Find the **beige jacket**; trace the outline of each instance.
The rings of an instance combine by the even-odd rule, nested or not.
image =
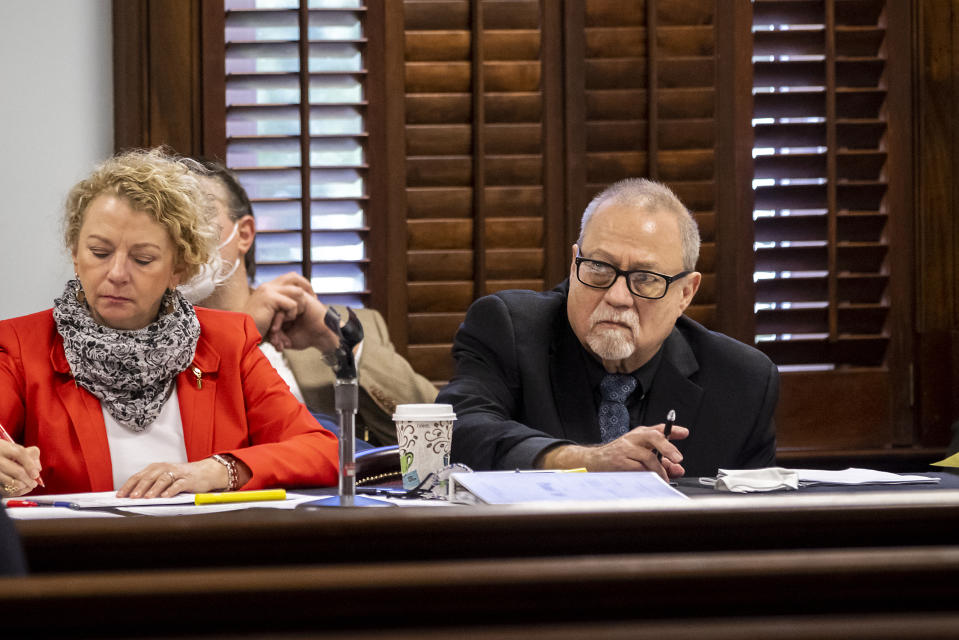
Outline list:
[[[363,327],[364,338],[358,371],[359,401],[356,422],[356,436],[378,446],[396,444],[396,432],[391,418],[396,405],[410,403],[434,403],[438,390],[426,378],[415,372],[410,364],[395,349],[390,339],[386,324],[380,313],[374,309],[354,309]],[[307,406],[312,410],[336,417],[334,402],[334,373],[323,361],[321,352],[313,347],[302,350],[285,350],[284,354],[302,392]],[[347,314],[345,307],[334,306],[344,319]]]

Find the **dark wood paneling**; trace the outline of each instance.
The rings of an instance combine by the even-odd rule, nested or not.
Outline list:
[[[432,282],[451,281],[471,281],[474,272],[473,251],[469,249],[429,251],[412,250],[407,253],[408,265],[408,282],[428,284]]]
[[[413,62],[447,59],[451,61],[458,61],[468,57],[470,45],[470,35],[466,31],[454,30],[437,30],[425,31],[407,30],[405,40],[405,54],[406,60]]]
[[[566,245],[571,246],[578,238],[581,215],[592,194],[587,193],[586,184],[587,165],[585,156],[587,148],[586,135],[586,122],[596,117],[591,117],[590,92],[586,92],[585,70],[587,13],[596,6],[583,2],[564,3],[563,25],[564,85],[563,107],[565,114],[563,126],[563,138],[565,145],[565,169],[564,180]],[[630,100],[622,100],[628,104],[643,103],[634,92]],[[636,18],[632,11],[620,17],[622,21]],[[620,119],[631,119],[631,115],[621,115]]]
[[[471,148],[471,137],[470,127],[465,124],[451,124],[417,125],[413,124],[406,127],[406,136],[407,152],[410,156],[433,155],[465,155],[469,153]]]
[[[428,315],[464,312],[473,299],[499,287],[543,282],[548,263],[557,275],[564,269],[555,257],[564,246],[547,228],[562,217],[562,140],[562,111],[556,108],[562,96],[561,67],[555,56],[560,46],[558,5],[537,0],[516,0],[499,2],[405,2],[407,37],[405,69],[407,156],[406,182],[410,222],[408,229],[409,310],[417,314],[417,327],[426,326]],[[450,377],[449,330],[444,339],[417,331],[426,341],[411,345],[410,355],[416,368],[437,381]],[[544,36],[548,15],[552,32]]]
[[[201,53],[202,15],[216,6],[203,8],[198,0],[115,0],[113,6],[114,60],[114,146],[116,150],[164,145],[183,155],[214,155],[222,149],[207,136],[210,149],[204,148],[204,115],[215,111],[215,105],[204,108],[204,100],[216,97],[204,92]],[[222,87],[223,78],[213,82]]]
[[[406,96],[406,123],[411,124],[438,123],[465,123],[469,121],[471,98],[469,93],[462,93],[458,94],[422,94]]]
[[[470,17],[469,0],[436,0],[425,2],[406,2],[404,9],[404,19],[405,29],[409,31],[423,30],[468,29]]]
[[[651,561],[663,554],[695,553],[706,559],[711,552],[756,553],[762,551],[860,549],[894,546],[902,551],[955,545],[955,532],[959,524],[959,500],[954,489],[883,492],[881,501],[866,493],[821,493],[811,490],[763,496],[713,496],[694,479],[680,479],[680,488],[694,497],[669,509],[596,503],[551,510],[525,505],[435,508],[285,510],[257,509],[182,517],[135,517],[100,519],[38,520],[16,522],[31,569],[37,576],[81,576],[93,570],[112,575],[138,571],[138,584],[148,586],[150,572],[177,569],[227,569],[237,571],[268,567],[341,566],[356,562],[371,563],[571,557],[613,558],[615,554],[639,554]],[[0,579],[15,595],[23,578]],[[900,588],[888,577],[889,564],[876,567],[886,577],[878,582]],[[143,553],[143,540],[151,540],[151,553]],[[662,597],[675,599],[675,593],[667,591]],[[794,602],[788,592],[776,594]],[[445,531],[441,540],[434,532]]]
[[[777,433],[777,444],[780,450],[798,450],[877,448],[888,446],[891,441],[891,426],[889,418],[891,406],[887,373],[883,371],[863,369],[856,371],[835,371],[782,373],[779,406],[776,413]]]
[[[564,12],[563,3],[541,0],[541,48],[539,58],[542,64],[543,113],[542,132],[543,178],[543,235],[540,244],[544,250],[544,265],[543,274],[547,285],[561,281],[567,274],[567,248],[573,243],[568,231],[575,222],[567,218],[568,208],[566,182],[567,163],[564,102],[565,95],[564,76],[566,65],[564,58]]]
[[[465,318],[465,313],[438,313],[434,314],[410,314],[410,339],[420,343],[431,343],[429,342],[451,343],[456,332]]]
[[[888,355],[892,401],[891,405],[894,443],[899,445],[922,444],[918,434],[913,387],[915,376],[914,305],[906,302],[915,300],[915,225],[912,213],[916,183],[914,177],[915,157],[914,98],[914,74],[913,57],[905,53],[913,51],[915,29],[905,27],[916,24],[909,3],[888,2],[886,9],[888,26],[886,45],[889,55],[885,56],[888,116],[885,143],[895,153],[888,153],[886,169],[876,179],[886,181],[888,187],[883,204],[889,214],[879,240],[885,240],[890,249],[888,257],[890,309],[886,329],[893,338]],[[836,47],[844,48],[844,42],[838,41]],[[840,231],[844,220],[839,218]],[[837,130],[837,139],[843,135]]]
[[[222,36],[225,28],[224,0],[204,0],[200,4],[201,83],[203,93],[202,106],[202,142],[203,154],[207,157],[224,161],[226,157],[226,101],[221,99],[225,94],[226,77],[224,73],[225,65],[225,40]]]
[[[150,77],[155,79],[149,97],[150,136],[146,143],[150,146],[165,144],[182,154],[195,155],[202,152],[202,88],[200,84],[199,34],[198,23],[200,4],[194,1],[184,2],[173,0],[151,0],[148,4],[149,23],[148,44],[150,53],[147,64]],[[190,100],[183,100],[181,96],[190,96]]]
[[[913,4],[920,37],[915,40],[918,77],[916,112],[917,133],[916,150],[917,177],[914,220],[916,241],[915,281],[916,291],[915,325],[917,344],[916,372],[914,381],[918,406],[918,430],[924,443],[936,444],[949,441],[949,424],[959,419],[959,410],[955,400],[959,395],[959,362],[955,357],[959,332],[959,185],[955,179],[959,166],[959,12],[959,1],[921,0]]]
[[[485,189],[489,217],[504,217],[513,216],[519,213],[530,215],[543,213],[545,204],[543,189],[539,186],[490,186]]]
[[[426,157],[421,156],[407,158],[406,183],[408,187],[472,187],[472,178],[474,166],[474,159],[469,156],[448,156]]]
[[[483,3],[471,2],[470,32],[472,45],[469,60],[471,71],[472,112],[471,117],[473,154],[472,159],[472,171],[470,176],[472,189],[472,215],[475,223],[474,228],[484,229],[487,212],[485,189],[488,183],[485,126],[487,119],[487,108],[486,101],[478,98],[485,96],[488,86],[484,65],[486,48],[483,36],[485,27],[484,23],[487,13]],[[473,270],[472,277],[474,298],[480,297],[486,285],[487,273],[485,242],[485,233],[474,233],[471,239],[471,245],[473,252]],[[441,370],[433,370],[429,377],[439,379],[449,377]],[[440,362],[435,363],[438,369],[451,368],[451,356],[442,361],[449,364],[444,368]]]
[[[409,313],[432,313],[465,312],[474,299],[472,280],[422,283],[412,282],[408,284],[409,300]]]
[[[855,614],[875,637],[891,638],[872,616],[882,613],[883,622],[911,637],[950,636],[942,617],[955,624],[950,605],[959,594],[959,550],[950,547],[719,553],[626,554],[618,556],[375,563],[362,561],[351,565],[156,571],[147,578],[132,572],[103,575],[47,576],[10,581],[0,589],[0,605],[22,614],[4,626],[15,638],[29,635],[107,637],[122,629],[138,628],[142,637],[173,637],[189,627],[192,637],[259,635],[284,638],[340,632],[430,638],[459,636],[491,627],[489,610],[497,611],[496,622],[513,633],[494,633],[485,637],[526,638],[547,626],[557,637],[634,637],[641,635],[676,638],[788,637],[768,619],[776,615],[780,626],[792,629],[794,620],[806,623],[793,638],[809,637],[811,618],[825,620],[819,632],[838,631],[835,637],[871,637],[854,631],[849,619]],[[383,595],[407,589],[432,603],[427,619],[410,616],[407,603]],[[680,636],[666,624],[692,618],[699,623]],[[934,616],[940,624],[919,623],[917,636],[909,625],[920,613]],[[674,592],[687,591],[685,612],[674,606]],[[590,625],[616,625],[612,636]],[[88,611],[110,609],[111,616],[91,616]],[[635,606],[635,593],[644,593],[644,607]],[[262,594],[270,594],[270,607],[263,606]],[[747,622],[752,618],[766,624],[757,628]],[[848,616],[838,630],[835,617]],[[44,615],[52,606],[58,615]]]
[[[424,187],[419,188],[406,188],[406,195],[409,218],[469,217],[470,205],[472,194],[472,188]]]
[[[454,372],[454,366],[450,354],[453,341],[436,343],[440,337],[436,336],[429,339],[428,343],[410,345],[408,359],[415,371],[428,372],[431,380],[443,383],[451,378]]]
[[[147,72],[148,51],[146,38],[148,17],[145,0],[113,0],[113,62],[114,106],[114,151],[143,145],[148,136],[149,113],[147,108],[149,76]]]
[[[408,338],[408,304],[406,288],[407,270],[405,263],[391,258],[406,252],[405,230],[408,213],[405,187],[396,177],[406,172],[406,148],[404,132],[405,108],[403,81],[403,6],[399,3],[375,3],[369,3],[365,27],[367,35],[367,77],[369,148],[369,157],[377,160],[370,163],[369,178],[370,198],[368,208],[369,224],[372,230],[367,237],[369,255],[371,259],[368,275],[371,306],[381,311],[390,329],[390,337],[399,352],[405,355]]]
[[[905,390],[913,395],[920,410],[917,433],[918,442],[925,446],[946,446],[955,435],[951,430],[951,425],[959,419],[959,331],[927,330],[919,333],[915,358],[915,388]]]

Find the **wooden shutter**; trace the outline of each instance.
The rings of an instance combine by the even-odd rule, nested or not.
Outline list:
[[[781,449],[792,460],[828,449],[847,462],[856,451],[915,460],[936,451],[910,450],[912,445],[941,446],[955,417],[956,309],[954,185],[954,144],[955,7],[933,0],[910,3],[869,0],[648,0],[587,0],[564,2],[540,0],[538,19],[543,167],[544,283],[562,278],[580,211],[597,187],[624,174],[609,158],[646,161],[665,180],[658,163],[649,163],[694,128],[674,127],[671,141],[647,134],[672,119],[703,120],[711,107],[696,94],[713,92],[714,204],[696,209],[707,241],[715,243],[716,300],[692,311],[706,321],[714,304],[716,327],[742,340],[753,340],[755,323],[763,335],[778,337],[761,345],[779,361],[824,370],[784,371],[778,423]],[[474,105],[481,104],[487,117],[491,99],[473,103],[474,74],[464,90],[404,88],[404,73],[389,64],[422,63],[469,62],[483,59],[473,40],[475,2],[370,2],[367,78],[379,74],[368,97],[370,201],[368,209],[371,301],[387,314],[394,340],[402,351],[407,326],[406,267],[411,247],[405,213],[406,158],[463,155],[474,165]],[[116,0],[114,7],[117,148],[165,143],[184,153],[223,156],[223,0]],[[764,177],[817,173],[824,164],[828,185],[772,184],[757,189],[760,211],[779,196],[800,195],[826,201],[824,216],[764,216],[752,222],[753,134],[759,149],[811,144],[827,146],[825,153],[760,156],[757,163]],[[825,277],[764,278],[753,288],[753,233],[763,242],[806,241],[827,239]],[[697,41],[668,42],[669,31],[682,26],[703,34],[713,25],[714,88],[667,86],[657,66],[679,48]],[[430,375],[439,381],[449,374],[441,359],[467,300],[431,309],[417,297],[418,310],[410,320],[424,364],[441,363]],[[780,72],[803,84],[813,78],[823,90],[756,95],[756,115],[770,117],[815,104],[823,121],[759,123],[754,135],[748,123],[753,112],[751,57],[754,41],[760,56],[782,51],[795,56],[776,65],[757,60],[757,83],[775,86]],[[619,57],[646,63],[626,85],[600,89],[586,72],[587,20],[592,61]],[[473,174],[466,186],[418,185],[408,192],[450,200],[434,205],[434,213],[447,206],[454,221],[473,200]],[[417,134],[459,124],[458,151],[430,151],[406,139],[405,123]],[[820,247],[761,245],[754,259],[766,271],[782,256],[801,264],[824,253]],[[436,44],[432,51],[404,49],[403,12],[416,15],[408,27]],[[814,29],[748,32],[755,10],[759,24],[814,24]],[[798,322],[827,336],[789,342],[780,338]],[[826,302],[825,324],[821,305],[764,307],[753,315],[753,291],[760,303]],[[650,94],[639,83],[678,100],[650,102]],[[639,144],[620,145],[611,131],[617,128]],[[654,13],[656,50],[649,50],[650,12]],[[413,290],[444,280],[410,279]],[[673,184],[688,201],[688,177]],[[416,115],[406,119],[401,104],[405,96]],[[819,59],[796,60],[810,45]],[[441,52],[444,42],[459,46],[459,53]],[[913,434],[912,395],[919,407]],[[692,58],[705,56],[708,49],[696,46]],[[916,356],[916,388],[909,367]],[[505,7],[511,3],[489,2],[483,8]],[[715,230],[706,231],[711,210]]]
[[[317,4],[297,1],[226,0],[226,164],[237,173],[252,199],[257,225],[257,282],[265,281],[292,270],[302,272],[325,302],[362,305],[368,296],[367,274],[368,132],[367,125],[365,8],[359,0],[339,0]]]
[[[715,6],[712,0],[677,2],[630,0],[586,0],[583,17],[574,15],[567,25],[567,39],[583,39],[583,65],[577,66],[575,57],[570,58],[568,101],[582,100],[582,106],[573,103],[567,125],[573,155],[580,146],[584,152],[582,173],[571,175],[571,216],[577,220],[589,198],[611,183],[626,177],[648,177],[668,184],[698,219],[703,241],[698,268],[704,275],[701,288],[687,314],[708,326],[715,326],[717,298],[716,279],[717,196],[716,167],[717,123]],[[585,130],[584,140],[577,140],[579,127]],[[582,97],[575,93],[581,85]]]
[[[408,0],[404,3],[406,34],[406,97],[409,332],[409,359],[415,368],[436,380],[445,380],[452,374],[451,341],[474,298],[504,288],[542,289],[555,283],[546,274],[547,227],[545,175],[551,170],[544,159],[544,133],[550,122],[544,118],[543,17],[539,0],[442,0],[430,1]],[[555,209],[559,228],[563,227],[561,201]],[[558,4],[551,11],[558,17]]]
[[[713,0],[649,3],[638,0],[588,0],[582,4],[525,1],[409,0],[404,3],[406,28],[407,210],[409,234],[409,355],[415,366],[441,380],[450,374],[449,342],[473,299],[490,291],[511,287],[543,289],[565,277],[579,219],[587,200],[603,187],[623,177],[648,176],[667,182],[696,215],[704,240],[699,267],[704,274],[703,286],[689,314],[708,325],[717,325],[717,200],[722,188],[716,181],[716,154],[723,134],[717,125],[717,95],[716,10]],[[748,212],[729,210],[727,217],[746,216]]]
[[[896,151],[896,124],[889,94],[897,79],[888,75],[885,57],[889,49],[886,8],[882,0],[804,1],[754,0],[754,47],[756,331],[758,344],[783,370],[780,443],[786,447],[874,448],[911,442],[906,389],[897,387],[893,380],[905,382],[902,343],[906,338],[900,320],[909,307],[908,286],[893,286],[893,278],[909,279],[893,265],[908,268],[909,247],[895,229],[909,215],[890,180],[889,154]],[[842,430],[831,429],[830,424],[843,424]],[[894,412],[898,431],[891,427]]]

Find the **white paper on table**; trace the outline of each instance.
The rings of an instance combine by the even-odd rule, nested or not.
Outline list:
[[[909,475],[857,468],[848,468],[840,471],[804,469],[795,469],[798,475],[800,486],[812,486],[820,484],[853,485],[886,484],[933,484],[941,482],[939,478],[920,475]]]
[[[17,499],[41,502],[67,502],[73,504],[76,508],[39,506],[10,508],[6,512],[19,519],[69,518],[84,517],[123,517],[122,514],[112,513],[97,509],[116,508],[126,513],[141,515],[166,516],[203,514],[252,508],[292,509],[303,502],[317,499],[322,496],[288,493],[286,500],[247,501],[234,503],[203,505],[194,505],[195,493],[184,493],[168,498],[117,498],[114,491],[96,492],[26,496]]]
[[[191,498],[189,503],[173,505],[162,503],[155,506],[143,505],[125,506],[120,509],[126,513],[141,515],[164,516],[195,515],[241,510],[251,508],[293,509],[302,503],[320,499],[324,496],[309,495],[286,492],[286,500],[244,501],[244,502],[197,505],[193,505],[193,494],[189,494]]]
[[[487,504],[511,504],[537,502],[634,500],[639,499],[688,499],[685,495],[670,486],[658,474],[651,472],[553,472],[490,472],[454,473],[451,477],[455,484],[454,489],[464,489]]]
[[[88,493],[56,494],[37,496],[25,496],[18,499],[48,502],[59,501],[73,503],[77,508],[39,506],[11,508],[6,511],[11,517],[22,520],[32,519],[125,517],[121,514],[98,510],[113,507],[123,512],[133,515],[168,516],[197,515],[257,508],[283,509],[291,510],[303,503],[321,499],[326,496],[287,492],[285,500],[271,500],[202,505],[194,505],[195,494],[180,494],[171,498],[116,498],[113,491]],[[449,502],[438,500],[416,500],[381,498],[387,501],[402,506],[449,506]]]
[[[17,498],[18,500],[35,501],[42,503],[53,502],[67,502],[73,504],[75,509],[120,507],[127,506],[167,505],[176,504],[193,504],[195,494],[181,494],[168,498],[116,498],[116,491],[105,491],[103,492],[90,492],[42,495],[32,496],[28,495]],[[45,507],[23,507],[34,509]]]
[[[7,513],[12,517],[19,520],[31,520],[65,518],[89,518],[122,517],[124,515],[102,510],[102,509],[127,505],[135,505],[143,507],[147,505],[164,505],[177,504],[179,509],[188,504],[193,509],[194,494],[182,494],[169,498],[117,498],[115,491],[58,494],[28,495],[15,498],[17,500],[40,502],[41,506],[8,508]],[[45,506],[41,505],[50,502],[63,502],[71,504],[75,507]],[[10,499],[4,499],[4,505]],[[147,507],[155,509],[165,507]]]
[[[93,510],[80,510],[63,507],[17,507],[7,509],[7,513],[12,519],[21,520],[39,520],[69,518],[118,518],[125,517],[120,514],[103,511]]]

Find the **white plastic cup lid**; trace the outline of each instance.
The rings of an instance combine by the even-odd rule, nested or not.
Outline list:
[[[396,421],[402,420],[411,421],[426,421],[455,420],[456,418],[452,405],[448,404],[401,404],[396,406],[393,418]]]

